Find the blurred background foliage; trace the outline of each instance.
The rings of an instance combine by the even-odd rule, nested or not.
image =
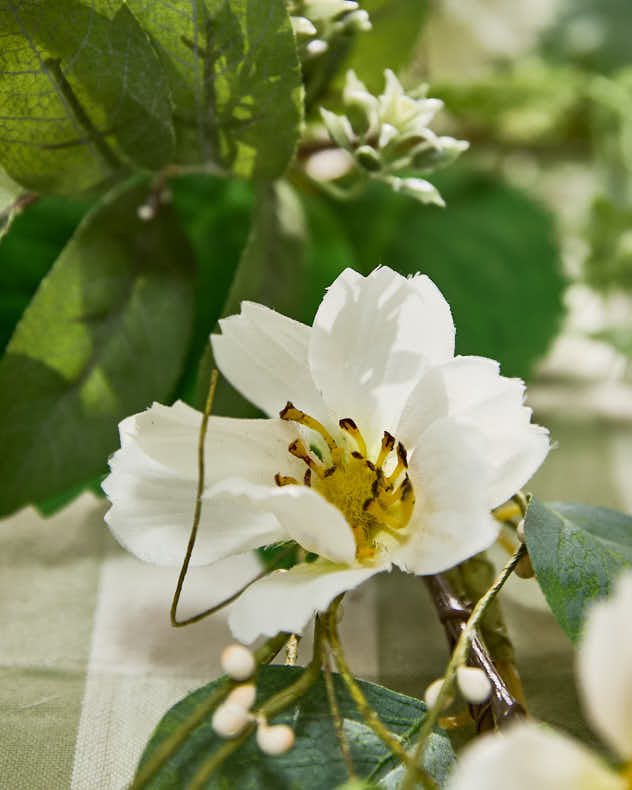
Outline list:
[[[206,2],[206,18],[175,36],[167,33],[166,6],[109,0],[88,4],[64,0],[37,17],[21,2],[5,33],[14,46],[0,58],[0,134],[6,141],[0,159],[0,330],[4,355],[0,363],[0,429],[6,438],[1,460],[0,514],[34,502],[47,513],[105,473],[107,456],[118,446],[117,421],[155,401],[182,398],[199,407],[211,364],[207,340],[221,316],[236,311],[242,298],[259,301],[309,324],[328,284],[348,265],[363,273],[385,264],[405,274],[423,271],[437,283],[452,306],[457,328],[457,351],[499,358],[504,374],[531,379],[562,329],[572,289],[587,289],[599,303],[602,320],[590,330],[593,340],[632,354],[632,326],[625,308],[609,318],[610,299],[626,302],[632,288],[632,194],[629,181],[632,152],[632,77],[628,41],[632,9],[624,0],[540,0],[522,9],[501,0],[459,3],[454,0],[365,0],[372,30],[339,29],[318,57],[311,56],[293,33],[283,2],[266,15],[258,3]],[[338,108],[346,69],[352,67],[372,92],[382,91],[384,68],[396,69],[407,89],[428,82],[430,94],[446,101],[438,131],[471,141],[470,152],[433,179],[448,207],[427,206],[376,182],[341,201],[338,187],[348,178],[349,158],[325,134],[318,107]],[[216,401],[219,414],[252,415],[253,409],[223,382]],[[79,45],[90,25],[94,54]],[[130,41],[134,44],[124,70],[118,62]],[[20,75],[28,66],[35,76],[29,84]],[[60,14],[74,23],[58,30]]]

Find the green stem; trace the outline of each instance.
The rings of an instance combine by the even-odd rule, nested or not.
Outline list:
[[[409,773],[419,779],[430,790],[438,790],[438,784],[420,767],[410,757],[399,740],[388,730],[368,703],[365,696],[353,677],[345,657],[340,640],[336,624],[337,612],[343,596],[339,596],[333,603],[329,610],[327,620],[327,637],[340,674],[359,711],[368,725],[394,755],[398,757],[408,768]]]
[[[356,777],[350,750],[349,744],[344,732],[343,724],[338,705],[335,692],[330,664],[330,659],[326,647],[323,642],[323,665],[328,701],[341,751],[349,779],[355,779]]]
[[[423,723],[414,756],[414,764],[418,765],[423,754],[429,737],[452,690],[455,681],[457,669],[465,664],[473,639],[476,635],[478,626],[489,606],[494,600],[522,557],[526,554],[526,546],[522,543],[509,562],[505,565],[488,591],[479,599],[461,633],[446,669],[443,685],[434,706],[430,709]],[[414,781],[414,772],[409,768],[403,782],[401,790],[412,790]]]
[[[151,757],[139,770],[129,790],[140,790],[160,769],[164,764],[177,750],[190,734],[228,694],[239,683],[226,678],[210,697],[205,700],[160,744]],[[290,635],[282,632],[262,645],[255,653],[255,658],[258,665],[270,663],[287,641]]]
[[[253,714],[255,718],[262,717],[268,719],[280,713],[303,696],[316,681],[320,672],[322,657],[323,629],[318,617],[315,626],[313,652],[311,661],[304,671],[294,683],[271,697]],[[238,737],[226,741],[204,762],[185,790],[201,790],[209,778],[223,763],[234,752],[250,737],[255,730],[257,725],[253,722],[246,727]]]

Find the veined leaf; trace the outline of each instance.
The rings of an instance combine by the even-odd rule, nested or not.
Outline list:
[[[553,503],[543,504],[532,498],[525,521],[525,534],[532,564],[538,581],[556,618],[572,641],[578,640],[586,610],[593,600],[609,595],[615,577],[625,568],[632,566],[632,517],[609,509],[573,503]]]
[[[125,161],[142,168],[157,169],[170,161],[175,142],[168,85],[159,59],[147,35],[124,3],[93,0],[85,5],[77,0],[32,3],[21,0],[8,0],[0,61],[0,160],[11,177],[35,191],[66,193],[77,192],[103,182],[122,169]]]
[[[155,42],[168,75],[174,106],[177,141],[176,162],[187,164],[211,163],[242,177],[273,178],[281,175],[292,155],[297,141],[302,112],[302,87],[294,38],[284,0],[206,0],[205,4],[192,0],[175,0],[169,3],[128,0],[129,7]]]
[[[40,286],[15,331],[0,365],[0,432],[3,438],[3,451],[0,457],[0,514],[8,513],[24,504],[51,497],[104,471],[106,458],[118,445],[116,424],[122,418],[170,395],[178,378],[187,350],[193,311],[193,261],[187,242],[168,207],[162,207],[153,221],[144,222],[137,217],[137,208],[147,198],[147,187],[143,184],[116,190],[86,217]]]
[[[205,790],[222,790],[227,787],[242,790],[286,790],[293,787],[302,790],[332,790],[345,782],[346,770],[329,709],[324,680],[322,676],[305,696],[271,723],[287,723],[295,729],[296,743],[290,751],[280,756],[269,756],[262,753],[250,737],[204,786]],[[396,763],[386,748],[364,721],[338,675],[333,675],[334,686],[345,733],[349,741],[354,766],[358,775],[377,779],[392,770]],[[189,736],[181,747],[146,785],[147,790],[184,790],[203,762],[223,742],[210,726],[211,713]],[[402,737],[404,744],[411,743],[426,712],[426,706],[420,701],[368,682],[358,681],[368,701],[389,729]],[[212,694],[220,681],[215,681],[190,694],[170,709],[158,725],[141,758],[140,766],[144,765],[163,741],[183,719]],[[257,677],[257,705],[295,680],[301,669],[296,667],[271,666],[260,668]],[[437,731],[431,737],[426,754],[426,766],[442,787],[454,758],[450,741]]]

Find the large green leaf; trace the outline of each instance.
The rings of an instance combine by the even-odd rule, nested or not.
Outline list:
[[[147,186],[139,185],[114,192],[87,216],[42,283],[16,329],[0,365],[0,433],[3,438],[3,451],[0,457],[0,514],[8,513],[26,503],[48,498],[103,471],[107,456],[118,444],[116,424],[122,418],[170,395],[179,375],[187,350],[193,311],[193,263],[188,244],[168,207],[161,208],[154,220],[145,223],[137,217],[137,207],[147,199]]]
[[[576,641],[579,637],[586,608],[595,599],[609,594],[614,580],[621,570],[632,565],[632,517],[610,509],[570,503],[555,503],[543,504],[532,498],[529,506],[525,523],[525,533],[531,561],[539,583],[556,618],[571,640]]]
[[[213,163],[243,177],[275,178],[285,169],[297,142],[302,111],[301,79],[294,38],[284,0],[205,0],[175,0],[169,3],[128,0],[128,5],[155,42],[167,71],[173,99],[177,138],[176,162],[188,164]]]
[[[544,353],[559,327],[562,314],[563,280],[553,222],[547,211],[524,194],[491,177],[454,167],[433,179],[447,203],[447,209],[428,207],[377,184],[368,189],[355,201],[336,205],[337,220],[344,226],[355,253],[355,268],[366,274],[379,265],[388,265],[404,274],[420,271],[430,276],[442,291],[451,307],[457,330],[457,353],[485,355],[500,360],[504,375],[527,376],[531,364]]]
[[[304,698],[272,721],[290,724],[295,729],[296,743],[286,755],[273,757],[261,754],[251,737],[205,785],[205,790],[236,788],[240,790],[288,790],[293,787],[302,790],[326,790],[337,787],[345,781],[346,771],[329,709],[324,681],[321,677]],[[394,763],[383,744],[366,725],[339,676],[334,675],[334,686],[345,732],[349,741],[354,765],[359,777],[375,773],[377,778],[393,769]],[[222,741],[213,731],[208,716],[146,786],[148,790],[184,790],[203,762]],[[426,710],[422,702],[368,682],[358,681],[370,704],[391,731],[402,736],[406,744],[417,730]],[[142,756],[140,765],[144,764],[164,740],[192,711],[212,694],[219,681],[215,681],[190,694],[170,709],[158,725]],[[271,666],[261,668],[257,677],[257,705],[295,680],[301,669],[293,667]],[[448,738],[436,732],[430,740],[426,758],[427,766],[442,786],[454,758]]]
[[[53,3],[30,3],[16,0],[5,11],[7,29],[3,36],[3,53],[0,74],[0,133],[3,143],[0,159],[8,174],[29,188],[43,192],[76,192],[102,182],[124,166],[121,160],[127,160],[140,168],[158,168],[170,161],[175,141],[168,84],[159,59],[149,39],[125,4],[106,0],[92,0],[87,6],[76,0],[57,0]]]
[[[88,203],[75,201],[71,199],[51,196],[40,199],[13,220],[10,228],[0,244],[0,354],[4,350],[15,327],[40,283],[69,239],[89,207]]]

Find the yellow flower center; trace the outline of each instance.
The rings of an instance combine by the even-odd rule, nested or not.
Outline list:
[[[350,417],[339,420],[339,427],[354,440],[357,449],[351,452],[339,445],[321,423],[289,402],[280,413],[281,419],[298,423],[320,434],[327,444],[330,463],[326,464],[314,445],[309,448],[298,438],[289,445],[288,451],[308,466],[302,483],[313,488],[341,511],[353,532],[356,544],[356,557],[359,561],[372,559],[380,546],[380,539],[389,534],[398,541],[402,540],[401,532],[408,524],[416,503],[412,484],[407,473],[407,452],[401,443],[396,443],[394,437],[385,430],[379,452],[373,462],[368,458],[366,443],[355,422]],[[278,475],[274,476],[277,485],[300,484],[295,478]],[[392,471],[387,475],[383,467],[392,453],[396,453],[397,461]]]

